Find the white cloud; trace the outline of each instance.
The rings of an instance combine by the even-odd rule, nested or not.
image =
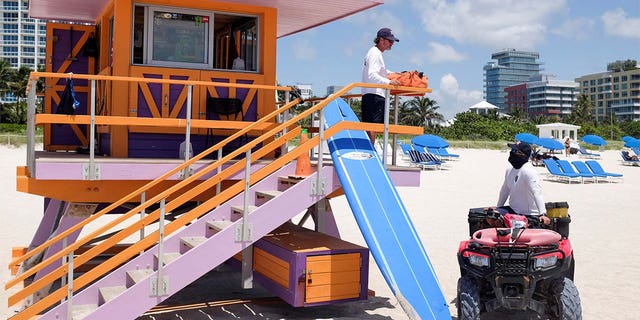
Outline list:
[[[452,38],[460,43],[476,43],[493,48],[501,48],[510,47],[524,49],[532,49],[542,42],[547,32],[547,24],[552,15],[563,11],[566,6],[566,0],[458,0],[451,2],[443,0],[413,0],[414,6],[418,9],[424,29],[431,34]]]
[[[308,39],[304,38],[305,39],[296,39],[292,44],[293,54],[296,60],[300,60],[307,61],[315,59],[317,55],[317,51]]]
[[[611,35],[623,37],[640,39],[640,17],[628,17],[625,11],[618,7],[617,9],[606,11],[601,17],[606,32]]]
[[[483,100],[481,91],[475,90],[469,90],[461,89],[455,76],[450,73],[445,75],[440,79],[439,88],[432,93],[432,98],[437,101],[437,102],[440,107],[439,111],[444,115],[446,119],[451,119],[458,113],[467,111],[468,107]]]
[[[428,60],[433,63],[450,62],[457,62],[462,61],[468,59],[465,55],[457,52],[454,48],[448,45],[435,42],[429,42],[428,45],[429,49],[427,53]]]
[[[594,24],[595,24],[593,20],[588,18],[582,17],[577,17],[579,18],[565,20],[558,28],[551,30],[551,33],[555,34],[561,37],[572,39],[581,40],[588,39],[593,29]]]

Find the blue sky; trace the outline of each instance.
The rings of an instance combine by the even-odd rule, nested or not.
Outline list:
[[[392,71],[415,70],[425,71],[429,78],[429,86],[434,90],[429,96],[438,102],[440,112],[448,119],[472,105],[482,100],[483,77],[482,68],[491,58],[491,54],[504,48],[512,48],[539,52],[544,74],[553,74],[560,80],[573,80],[582,75],[606,71],[606,63],[618,60],[634,59],[640,61],[640,0],[453,0],[387,0],[384,4],[340,20],[278,40],[277,76],[279,84],[288,85],[297,83],[312,84],[315,96],[324,96],[328,85],[345,85],[352,82],[359,82],[363,58],[379,28],[389,27],[400,40],[391,50],[384,53],[386,67]]]

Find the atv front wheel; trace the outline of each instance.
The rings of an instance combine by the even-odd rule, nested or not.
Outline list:
[[[551,311],[551,318],[559,320],[582,320],[581,311],[581,304],[578,291],[572,280],[568,278],[554,280],[551,286],[552,299],[550,307]]]
[[[480,303],[479,292],[477,282],[473,278],[464,276],[458,280],[457,291],[457,302],[458,320],[480,320]]]

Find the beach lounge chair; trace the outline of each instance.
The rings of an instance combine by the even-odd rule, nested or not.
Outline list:
[[[606,174],[598,173],[592,171],[589,166],[587,166],[585,162],[577,160],[575,161],[570,162],[580,175],[592,176],[596,183],[600,180],[607,180],[608,182],[608,177]]]
[[[441,162],[437,161],[434,159],[429,157],[425,154],[414,149],[408,151],[411,161],[411,165],[419,167],[422,169],[441,169]]]
[[[453,154],[448,152],[447,148],[427,148],[430,153],[440,156],[442,159],[447,160],[456,160],[460,157],[459,156],[458,154]]]
[[[413,146],[409,144],[403,143],[399,143],[400,146],[403,153],[403,156],[406,156],[406,158],[410,158],[409,151],[412,150],[413,150]]]
[[[623,165],[627,165],[640,166],[640,160],[636,160],[630,159],[630,155],[629,155],[628,151],[623,150],[620,154],[622,159],[622,161],[621,159]],[[625,154],[626,152],[626,156]]]
[[[640,157],[640,147],[631,147],[631,149],[635,154],[636,156]]]
[[[600,164],[600,163],[594,160],[586,160],[585,163],[591,170],[592,172],[606,175],[609,179],[611,181],[614,179],[622,179],[623,175],[619,173],[614,173],[605,171]]]
[[[573,180],[582,182],[582,177],[576,173],[572,174],[563,172],[560,168],[558,163],[553,159],[549,158],[547,159],[543,159],[543,162],[549,173],[548,177],[555,180],[560,181],[566,181],[570,184]]]
[[[556,161],[562,171],[562,172],[572,174],[577,174],[581,177],[583,182],[587,179],[591,180],[592,181],[597,182],[595,175],[592,173],[585,173],[577,172],[568,160],[560,159]]]
[[[593,159],[600,158],[600,154],[590,152],[587,150],[582,146],[581,145],[578,149],[578,154],[580,157]]]

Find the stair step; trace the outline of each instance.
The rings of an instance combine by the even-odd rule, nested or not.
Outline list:
[[[274,190],[267,190],[263,191],[257,191],[255,192],[256,200],[256,205],[261,205],[270,200],[283,193],[282,191]]]
[[[136,270],[131,270],[126,272],[127,275],[130,280],[134,283],[138,283],[154,273],[154,270],[150,269],[140,269]]]
[[[244,207],[242,206],[232,206],[231,209],[233,214],[243,214],[244,210]],[[251,212],[258,208],[254,205],[249,205],[248,208],[249,212]]]
[[[181,253],[177,252],[170,252],[168,253],[164,253],[163,258],[163,264],[166,265],[173,261],[181,256]],[[154,254],[156,264],[158,260],[158,253]]]
[[[98,307],[97,304],[87,304],[83,305],[73,305],[72,308],[72,320],[79,320],[83,319],[89,315],[91,313]]]
[[[294,178],[289,176],[281,176],[279,177],[278,178],[278,190],[283,191],[296,184],[302,179],[298,178]]]
[[[233,223],[233,221],[227,220],[221,220],[217,221],[211,221],[207,222],[207,227],[217,233],[218,232],[224,229]]]
[[[101,303],[105,303],[111,300],[119,295],[127,289],[125,286],[114,286],[112,287],[107,287],[99,288],[99,292],[101,301]]]
[[[181,243],[186,246],[190,248],[193,248],[197,246],[203,242],[207,240],[207,238],[203,236],[192,236],[188,237],[182,237],[181,239]]]

